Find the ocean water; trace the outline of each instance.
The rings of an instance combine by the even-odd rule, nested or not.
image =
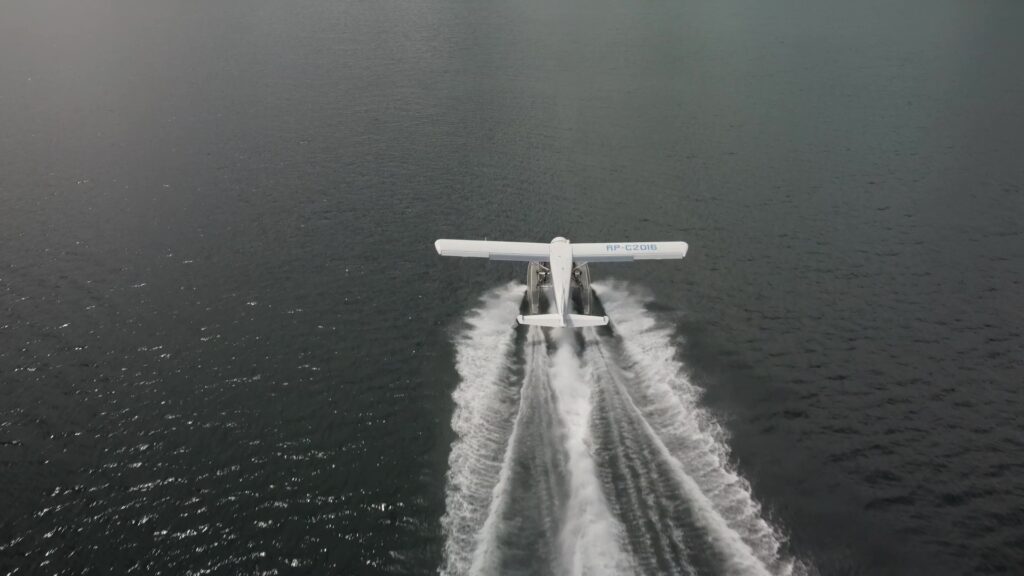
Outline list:
[[[211,1],[38,0],[0,3],[0,574],[1015,574],[1024,566],[1024,116],[1024,7],[1012,1],[840,1],[404,0]],[[525,265],[438,258],[431,243],[439,237],[545,241],[559,234],[576,241],[686,240],[691,250],[685,261],[593,266],[597,295],[613,325],[568,336],[512,326],[522,300]]]

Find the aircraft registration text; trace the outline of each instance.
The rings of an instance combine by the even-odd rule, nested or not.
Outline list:
[[[628,251],[645,251],[649,252],[658,250],[658,245],[655,243],[627,243],[625,244],[610,244],[606,245],[606,250],[609,252],[616,252],[621,250]]]

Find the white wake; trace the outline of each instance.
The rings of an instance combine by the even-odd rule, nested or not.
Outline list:
[[[540,389],[547,387],[547,355],[544,350],[544,337],[539,327],[529,330],[527,341],[527,361],[523,381],[519,411],[502,459],[502,468],[497,483],[494,488],[488,514],[480,532],[472,558],[470,574],[497,574],[501,572],[503,538],[507,529],[506,522],[510,512],[509,507],[515,504],[512,500],[512,491],[514,459],[518,453],[519,447],[524,441],[523,434],[528,424],[524,423],[529,414],[529,406],[545,406],[545,390]],[[550,500],[536,504],[553,505]]]
[[[764,518],[747,482],[732,469],[724,431],[700,404],[701,390],[690,382],[677,355],[674,330],[661,325],[646,307],[651,299],[624,283],[608,282],[594,287],[613,323],[615,337],[587,328],[581,349],[571,331],[544,331],[534,326],[519,334],[526,347],[518,354],[516,330],[511,329],[525,289],[516,282],[488,292],[465,318],[465,327],[455,341],[457,369],[461,380],[453,396],[457,406],[451,424],[457,436],[449,461],[446,514],[441,518],[446,541],[442,574],[550,573],[574,575],[692,573],[789,576],[809,571],[783,551],[784,538]]]
[[[558,351],[553,359],[551,382],[564,432],[564,439],[568,460],[570,494],[565,522],[561,534],[561,573],[581,576],[585,574],[614,576],[633,572],[632,562],[622,549],[622,527],[610,513],[592,454],[591,414],[592,386],[584,379],[574,347],[573,334],[566,330],[557,335],[560,339]]]
[[[613,322],[628,360],[620,369],[629,374],[630,395],[645,427],[656,440],[655,447],[671,458],[677,481],[695,509],[697,520],[703,524],[717,550],[726,560],[730,573],[787,575],[806,572],[805,566],[779,553],[784,539],[761,515],[761,507],[752,495],[749,483],[735,472],[729,461],[729,450],[724,431],[711,415],[698,404],[703,390],[691,383],[683,366],[676,358],[677,352],[671,328],[659,325],[656,318],[646,307],[652,297],[619,281],[595,284],[595,291]]]
[[[457,436],[449,458],[448,484],[446,498],[446,512],[441,521],[446,536],[444,573],[469,574],[479,533],[491,507],[492,495],[503,468],[503,458],[514,423],[519,395],[518,385],[510,380],[509,367],[514,348],[515,332],[511,329],[524,291],[521,284],[514,282],[484,294],[478,307],[465,316],[466,327],[456,340],[456,367],[461,381],[453,395],[456,406],[451,425]]]

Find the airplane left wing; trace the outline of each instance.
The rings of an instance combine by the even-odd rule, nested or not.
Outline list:
[[[547,261],[550,254],[550,245],[545,243],[511,242],[444,239],[435,241],[435,247],[439,255],[448,256],[488,258],[492,260],[519,261]]]

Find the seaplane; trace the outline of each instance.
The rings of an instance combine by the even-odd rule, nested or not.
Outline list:
[[[477,240],[440,239],[435,242],[436,250],[440,256],[485,258],[492,260],[529,262],[527,274],[527,292],[530,314],[517,316],[518,324],[548,327],[569,327],[578,328],[608,325],[608,316],[591,315],[593,296],[590,284],[589,263],[628,262],[641,260],[682,259],[687,254],[688,244],[680,241],[660,242],[586,243],[573,244],[566,238],[556,237],[549,243],[516,242]],[[553,292],[554,313],[540,313],[541,293],[547,287]],[[574,300],[578,304],[582,314],[573,313]]]

